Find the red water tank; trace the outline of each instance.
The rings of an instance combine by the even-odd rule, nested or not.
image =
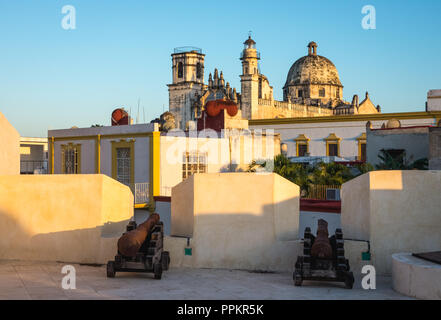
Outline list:
[[[112,113],[111,120],[111,125],[113,126],[124,125],[128,125],[129,123],[129,114],[122,108],[117,108],[119,109],[115,109]]]
[[[228,100],[214,100],[207,102],[205,106],[205,109],[207,113],[210,117],[216,117],[221,111],[222,110],[226,109],[229,116],[233,117],[237,115],[238,111],[238,108],[236,103],[232,101]]]

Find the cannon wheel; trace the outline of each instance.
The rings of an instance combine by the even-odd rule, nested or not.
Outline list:
[[[162,277],[162,263],[155,263],[153,267],[154,274],[154,278],[158,280],[160,280]]]
[[[348,272],[346,273],[345,282],[345,288],[348,289],[352,289],[353,287],[354,281],[354,277],[352,272]]]
[[[115,276],[115,263],[113,261],[109,261],[107,264],[107,277],[110,278],[114,278]]]
[[[161,255],[162,268],[165,272],[166,271],[169,269],[170,260],[170,256],[168,251],[163,251]]]
[[[302,284],[302,278],[301,274],[297,271],[295,271],[293,275],[294,285],[297,286],[301,286]]]

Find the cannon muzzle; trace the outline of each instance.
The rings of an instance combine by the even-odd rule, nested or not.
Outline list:
[[[157,213],[153,213],[145,222],[139,225],[136,229],[126,233],[118,240],[118,251],[123,255],[129,257],[135,257],[144,242],[155,225],[159,222],[160,218]]]
[[[328,224],[325,220],[321,219],[318,222],[317,235],[311,249],[311,256],[319,258],[324,258],[328,259],[332,258],[333,254],[332,247],[329,240],[328,235]]]

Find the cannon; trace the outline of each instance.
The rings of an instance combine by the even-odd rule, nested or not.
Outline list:
[[[350,270],[349,261],[345,259],[344,250],[344,243],[343,234],[341,229],[336,229],[335,234],[328,238],[328,223],[321,218],[318,222],[317,234],[315,238],[311,233],[310,227],[305,228],[303,250],[303,256],[298,256],[295,266],[295,270],[293,274],[293,278],[295,286],[301,286],[304,279],[305,280],[331,281],[338,282],[343,282],[348,289],[352,289],[354,281],[353,273]]]
[[[161,279],[163,271],[168,270],[170,262],[169,252],[163,250],[164,227],[158,214],[154,213],[143,223],[138,226],[135,221],[130,221],[126,228],[126,232],[118,239],[118,251],[114,261],[107,262],[107,277],[111,278],[115,277],[116,272],[142,272],[153,273],[155,279]]]

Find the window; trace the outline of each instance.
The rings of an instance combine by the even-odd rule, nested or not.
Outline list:
[[[336,98],[339,98],[340,96],[340,88],[337,88],[336,91]]]
[[[180,62],[178,64],[178,78],[183,78],[183,64],[184,63]]]
[[[303,90],[298,90],[298,97],[302,98],[303,96]]]
[[[360,160],[362,161],[366,161],[366,143],[361,143],[360,149],[361,148]]]
[[[366,133],[364,133],[359,137],[357,138],[358,142],[358,160],[362,161],[366,161],[367,157],[366,152],[367,152],[366,143]]]
[[[116,157],[117,165],[116,180],[126,185],[130,185],[131,179],[130,180],[131,165],[130,148],[116,148]]]
[[[192,175],[196,173],[206,173],[207,171],[207,156],[205,153],[191,152],[192,153],[187,152],[183,154],[182,174],[183,180],[184,180]]]
[[[338,156],[338,144],[336,143],[328,143],[328,156]]]
[[[68,144],[68,145],[61,145],[62,151],[62,174],[81,174],[81,145]]]
[[[339,146],[340,142],[341,139],[338,137],[333,133],[332,133],[325,139],[326,143],[326,148],[327,156],[335,156],[339,157],[340,155],[340,150]]]
[[[202,67],[201,63],[197,63],[196,68],[196,75],[198,79],[201,79],[202,77]]]
[[[296,150],[297,152],[296,153],[297,157],[303,157],[308,156],[309,148],[309,143],[310,139],[305,136],[304,134],[300,134],[295,140],[297,146]]]
[[[303,157],[306,156],[308,147],[307,144],[300,144],[298,147],[298,155],[299,157]]]
[[[258,87],[258,98],[261,99],[262,97],[262,78],[259,78]]]
[[[319,91],[319,96],[321,97],[325,97],[325,89],[324,88],[320,88]]]
[[[132,187],[134,180],[134,144],[135,140],[122,140],[118,141],[112,141],[112,178],[128,186]]]

